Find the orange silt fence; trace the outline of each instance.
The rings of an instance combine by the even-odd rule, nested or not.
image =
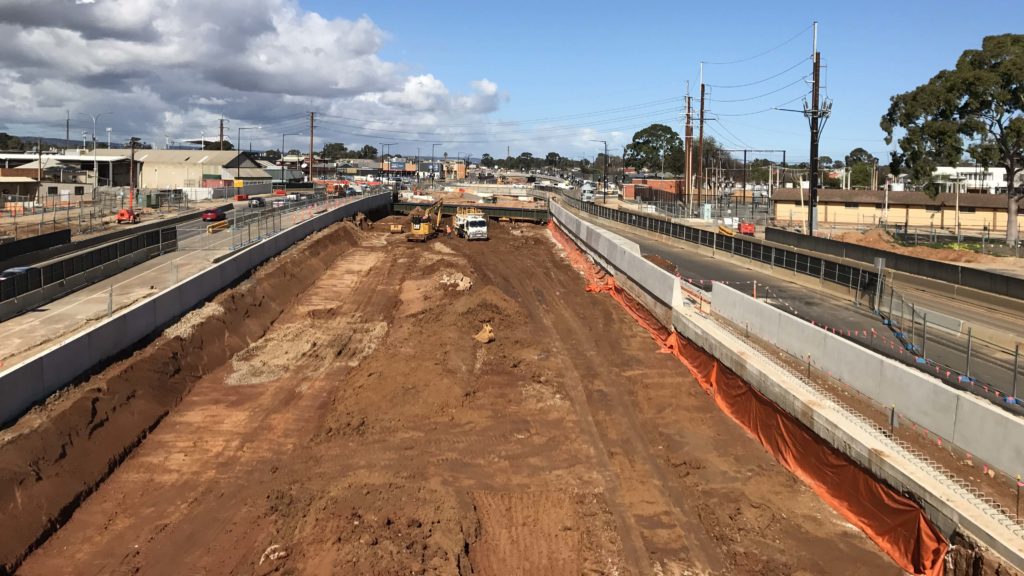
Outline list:
[[[556,241],[564,248],[569,261],[586,279],[588,292],[605,292],[617,301],[628,314],[644,327],[660,347],[660,352],[673,354],[683,364],[720,409],[737,423],[781,464],[804,482],[822,499],[852,524],[860,529],[901,568],[910,573],[931,576],[941,576],[944,572],[944,561],[949,545],[915,502],[892,489],[834,448],[795,418],[748,384],[716,358],[673,330],[667,329],[642,306],[616,284],[613,278],[592,262],[554,222],[549,222],[549,228]]]

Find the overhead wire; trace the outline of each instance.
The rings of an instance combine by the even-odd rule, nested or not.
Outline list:
[[[755,111],[740,113],[714,113],[714,116],[733,117],[750,116],[778,110],[783,106],[785,106],[797,101],[810,95],[809,91],[794,98],[771,107]]]
[[[773,52],[797,39],[813,27],[813,25],[809,25],[788,39],[779,44],[760,53],[752,56],[736,60],[717,62],[703,61],[704,64],[717,65],[729,65],[742,63],[757,59]]]
[[[760,99],[775,94],[806,80],[807,76],[805,75],[777,89],[754,96],[745,98],[733,99],[716,99],[706,98],[707,101],[721,103],[730,103],[745,102]]]
[[[806,57],[799,60],[799,61],[782,71],[767,77],[754,81],[741,84],[725,85],[706,84],[704,85],[711,88],[726,89],[730,89],[747,87],[752,86],[766,82],[781,76],[797,68],[802,65],[805,65],[808,59]]]
[[[607,109],[576,113],[567,115],[510,121],[492,122],[478,122],[462,124],[446,124],[453,127],[505,126],[580,119],[595,116],[599,116],[631,111],[684,101],[685,97],[679,96]],[[320,118],[329,118],[354,122],[372,123],[381,121],[377,119],[359,118],[326,114],[321,114]],[[431,126],[434,124],[419,122],[398,122],[397,124],[405,126]]]

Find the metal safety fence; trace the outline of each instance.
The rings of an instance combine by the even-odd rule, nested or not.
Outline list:
[[[93,248],[62,256],[27,267],[25,271],[0,282],[0,302],[23,297],[56,284],[66,283],[78,276],[145,251],[155,255],[177,250],[177,229],[172,226],[160,229],[151,230]]]
[[[613,221],[736,255],[776,267],[818,278],[823,281],[846,287],[860,299],[864,291],[873,286],[878,277],[877,270],[853,266],[779,247],[766,245],[752,238],[722,233],[637,214],[617,210],[593,203],[585,203],[571,197],[563,197],[563,201],[575,208]]]

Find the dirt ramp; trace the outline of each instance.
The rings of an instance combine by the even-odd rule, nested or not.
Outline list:
[[[0,532],[0,574],[14,571],[28,553],[68,520],[78,506],[178,403],[196,380],[224,365],[231,356],[262,336],[290,302],[312,284],[336,258],[357,242],[355,229],[342,223],[312,236],[260,267],[250,278],[184,318],[153,343],[109,367],[76,388],[58,393],[43,406],[36,408],[0,435]]]

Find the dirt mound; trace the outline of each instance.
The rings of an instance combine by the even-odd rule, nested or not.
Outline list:
[[[949,248],[936,248],[925,246],[905,246],[900,244],[887,232],[880,228],[876,228],[863,232],[851,231],[834,236],[836,240],[930,260],[958,263],[973,263],[1006,265],[1008,259],[985,254],[980,254],[971,250],[960,250]]]
[[[13,571],[27,554],[68,519],[84,498],[90,494],[175,406],[196,380],[216,369],[267,331],[289,302],[311,285],[336,258],[357,242],[352,224],[339,224],[313,235],[260,267],[248,280],[216,297],[213,302],[187,315],[154,343],[107,368],[73,390],[63,391],[60,399],[36,410],[4,432],[0,463],[0,529],[0,573]]]

